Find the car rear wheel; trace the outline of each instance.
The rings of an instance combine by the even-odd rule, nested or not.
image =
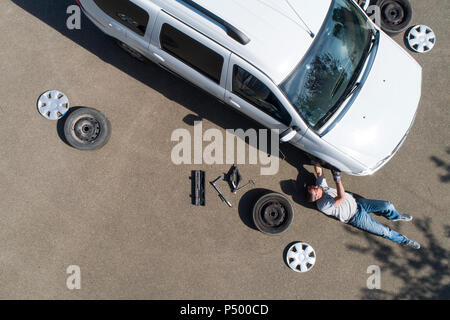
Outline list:
[[[257,200],[253,208],[253,218],[255,226],[263,233],[271,235],[280,234],[286,231],[293,221],[294,210],[292,205],[288,199],[279,193],[270,193],[264,195]]]
[[[410,2],[407,0],[378,0],[376,4],[380,9],[381,19],[381,28],[386,32],[393,34],[399,33],[405,31],[408,27],[412,19],[413,11]]]

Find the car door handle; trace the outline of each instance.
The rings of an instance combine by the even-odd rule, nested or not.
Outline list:
[[[117,31],[121,32],[123,29],[120,27],[116,25],[113,25],[111,22],[110,24],[109,22],[108,27],[116,30]]]
[[[239,108],[241,108],[240,104],[239,104],[233,100],[231,99],[229,99],[230,104],[231,104],[237,108],[241,109]]]
[[[159,55],[155,53],[153,53],[153,56],[157,58],[159,61],[164,62],[165,62],[165,59]]]

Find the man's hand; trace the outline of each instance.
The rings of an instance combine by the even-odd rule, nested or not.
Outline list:
[[[336,208],[337,207],[339,207],[341,203],[345,200],[346,195],[345,194],[345,190],[341,181],[341,173],[339,170],[335,169],[333,171],[332,169],[333,178],[336,184],[337,190],[337,197],[334,199]]]
[[[318,178],[323,177],[323,171],[322,167],[318,164],[314,164],[314,169],[316,174]]]
[[[341,172],[338,170],[332,170],[333,178],[336,183],[340,183],[341,181]]]

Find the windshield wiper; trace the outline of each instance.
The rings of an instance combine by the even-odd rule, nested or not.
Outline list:
[[[316,125],[320,124],[320,126],[327,122],[329,119],[344,102],[356,92],[360,86],[361,82],[357,80],[360,78],[360,74],[366,63],[377,42],[379,31],[375,29],[372,29],[371,34],[371,41],[367,50],[367,56],[364,61],[355,73],[350,81],[348,86],[341,97],[337,101],[335,104]],[[337,84],[335,88],[336,90]]]
[[[357,81],[360,77],[360,73],[364,70],[362,70],[366,64],[367,60],[375,46],[378,37],[379,31],[375,29],[372,29],[371,34],[372,38],[370,44],[370,45],[367,51],[367,56],[363,63],[362,62],[360,68],[357,69],[353,76],[354,79],[350,79],[350,84],[336,104],[337,108],[339,106],[351,96],[352,96],[359,87],[361,83]]]
[[[340,76],[338,80],[331,93],[331,97],[332,99],[335,95],[337,91],[341,86],[343,82],[346,75],[346,73],[347,72],[343,71]]]
[[[349,85],[350,90],[346,90],[346,91],[339,99],[336,103],[334,107],[329,110],[321,120],[320,123],[326,123],[328,120],[335,112],[341,105],[344,101],[345,101],[351,96],[352,96],[355,91],[359,88],[360,84],[360,82],[356,82],[351,88]]]

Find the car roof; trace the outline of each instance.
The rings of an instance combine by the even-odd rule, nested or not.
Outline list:
[[[309,30],[316,35],[321,26],[330,6],[331,0],[279,0],[195,0],[196,3],[233,26],[250,38],[250,42],[244,45],[229,36],[220,24],[200,13],[181,0],[151,0],[156,4],[185,23],[217,42],[253,65],[267,75],[276,84],[280,84],[293,70],[298,64],[309,48],[314,40],[310,35]]]

